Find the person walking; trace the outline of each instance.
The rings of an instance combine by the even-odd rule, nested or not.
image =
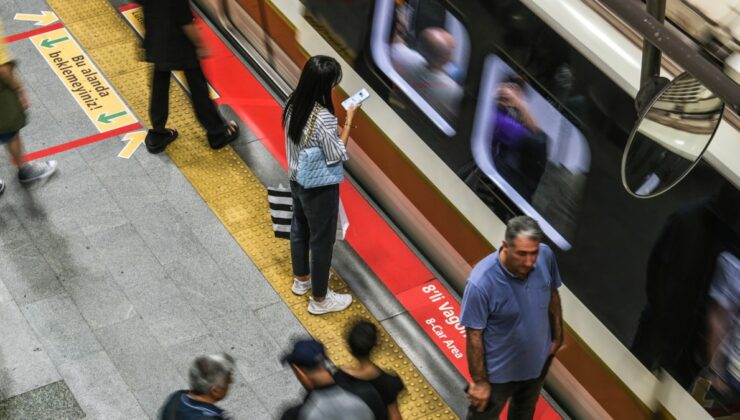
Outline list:
[[[143,6],[145,30],[144,45],[147,62],[154,63],[150,109],[151,127],[144,142],[150,153],[159,153],[165,150],[168,145],[178,137],[176,129],[165,127],[168,119],[169,94],[171,71],[183,69],[192,98],[193,109],[197,118],[206,131],[210,148],[219,149],[235,140],[239,133],[239,126],[233,120],[226,123],[209,95],[209,89],[205,76],[202,71],[199,60],[206,57],[208,53],[195,22],[188,0],[137,0]]]
[[[508,420],[532,419],[542,385],[552,359],[563,343],[562,317],[560,299],[557,289],[562,285],[553,250],[542,242],[544,236],[537,222],[529,216],[517,216],[508,222],[503,243],[499,250],[480,261],[472,271],[464,291],[460,323],[466,327],[467,355],[472,382],[468,386],[469,409],[467,419],[497,419],[506,402],[510,401]]]
[[[381,398],[373,387],[364,383],[340,383],[335,380],[327,366],[328,361],[324,347],[320,342],[312,339],[302,339],[294,342],[291,352],[283,356],[282,362],[289,364],[298,380],[308,393],[301,404],[286,409],[280,417],[281,420],[342,420],[346,419],[361,420],[373,420],[378,419],[374,413],[382,413],[384,409]]]
[[[377,328],[372,322],[361,320],[352,325],[347,336],[347,343],[351,354],[356,360],[356,365],[349,367],[342,367],[333,375],[338,383],[351,382],[362,382],[367,383],[374,387],[379,394],[388,412],[375,416],[378,420],[382,419],[397,420],[402,419],[397,400],[398,396],[404,389],[404,383],[397,375],[384,371],[373,362],[370,357],[378,342],[378,333]]]
[[[231,356],[225,353],[198,356],[193,362],[188,372],[190,389],[177,391],[170,395],[159,413],[159,420],[186,420],[227,419],[231,418],[224,411],[214,404],[226,397],[232,384],[235,370],[235,361]]]
[[[12,159],[13,163],[18,169],[18,179],[20,183],[25,184],[48,177],[56,171],[57,162],[53,160],[45,162],[26,162],[19,130],[26,125],[26,117],[25,113],[29,106],[29,102],[23,86],[15,73],[15,64],[10,55],[6,45],[2,22],[0,20],[0,111],[0,144],[5,146]],[[0,179],[0,196],[5,192],[5,183]]]
[[[289,167],[289,176],[293,202],[293,213],[290,236],[291,255],[294,278],[292,288],[294,294],[303,295],[312,290],[308,312],[317,315],[344,310],[352,304],[352,297],[348,294],[340,294],[328,289],[329,274],[336,234],[339,204],[339,183],[306,189],[297,182],[299,156],[302,150],[313,147],[320,147],[328,166],[348,159],[345,146],[348,140],[352,121],[358,106],[348,108],[345,122],[340,134],[330,93],[342,78],[341,67],[335,59],[327,56],[314,56],[309,59],[302,72],[297,87],[288,99],[283,114],[283,123]]]

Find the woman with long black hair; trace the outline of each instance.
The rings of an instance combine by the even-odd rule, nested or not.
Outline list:
[[[317,315],[344,310],[352,304],[352,297],[348,294],[340,294],[328,289],[329,274],[336,234],[339,203],[339,183],[306,189],[297,182],[299,156],[302,150],[313,147],[321,148],[327,165],[334,165],[348,159],[345,146],[348,140],[351,125],[357,106],[349,107],[343,127],[339,130],[331,95],[332,89],[341,81],[341,67],[335,59],[327,56],[313,56],[305,65],[296,88],[287,101],[283,115],[283,125],[285,129],[290,182],[293,200],[293,214],[290,237],[292,265],[294,275],[292,292],[301,296],[312,290],[308,312]]]

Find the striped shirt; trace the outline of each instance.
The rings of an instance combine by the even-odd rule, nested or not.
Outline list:
[[[338,123],[337,118],[326,109],[317,105],[319,108],[316,118],[314,127],[310,139],[305,139],[310,121],[310,116],[303,130],[303,138],[298,145],[289,139],[287,129],[285,131],[285,140],[289,166],[289,180],[296,181],[297,177],[298,159],[301,150],[311,147],[320,147],[326,158],[327,164],[332,164],[342,161],[348,160],[346,149],[344,144],[339,137],[338,130]],[[289,126],[290,114],[286,126]]]

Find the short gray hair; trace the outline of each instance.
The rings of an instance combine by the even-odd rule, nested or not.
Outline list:
[[[505,240],[508,244],[512,244],[512,241],[516,238],[523,235],[532,240],[539,242],[543,241],[544,235],[537,221],[529,216],[524,215],[522,216],[518,216],[513,218],[508,221],[505,233]]]
[[[235,361],[231,356],[226,353],[214,354],[197,357],[193,362],[189,370],[189,378],[190,388],[192,392],[198,395],[206,394],[215,386],[227,386],[234,371],[235,367]]]

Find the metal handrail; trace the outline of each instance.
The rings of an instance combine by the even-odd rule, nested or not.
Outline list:
[[[667,55],[680,66],[699,80],[709,89],[725,101],[726,105],[733,109],[736,113],[740,112],[740,86],[697,52],[694,48],[682,40],[680,36],[657,20],[642,8],[642,4],[636,1],[614,0],[598,0],[602,3],[649,42]]]

